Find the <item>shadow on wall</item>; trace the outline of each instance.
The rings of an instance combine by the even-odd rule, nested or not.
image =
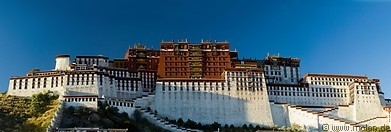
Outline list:
[[[161,83],[157,83],[155,99],[152,103],[152,110],[156,110],[161,117],[167,117],[171,119],[177,119],[181,118],[184,120],[190,119],[203,124],[212,124],[213,122],[217,122],[223,125],[228,124],[228,125],[232,124],[236,126],[241,126],[244,124],[250,124],[268,127],[273,126],[273,121],[271,116],[270,107],[267,96],[263,96],[262,91],[242,90],[224,88],[224,90],[220,88],[216,90],[216,88],[187,88],[174,86],[168,87],[169,86],[162,87]]]
[[[290,119],[289,118],[289,114],[287,106],[283,106],[287,103],[284,103],[270,102],[272,114],[273,121],[275,126],[281,127],[285,126],[286,127],[290,127],[291,125]]]

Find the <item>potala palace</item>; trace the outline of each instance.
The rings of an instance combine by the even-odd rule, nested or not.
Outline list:
[[[25,76],[15,76],[10,78],[7,95],[26,96],[50,90],[58,94],[66,107],[73,106],[83,106],[93,108],[98,108],[98,102],[105,102],[111,106],[117,107],[121,112],[126,112],[130,115],[136,110],[141,110],[147,118],[155,124],[172,131],[189,130],[184,128],[178,128],[166,122],[163,118],[176,119],[191,120],[206,124],[217,123],[239,126],[251,124],[266,127],[299,125],[309,131],[322,131],[322,125],[358,127],[365,126],[388,126],[390,122],[391,100],[385,99],[380,84],[380,80],[358,75],[312,73],[300,76],[300,58],[287,58],[276,55],[268,55],[262,60],[238,58],[238,51],[230,49],[229,42],[205,41],[198,43],[190,43],[186,40],[164,42],[162,40],[160,49],[156,50],[140,45],[135,45],[127,50],[124,58],[111,60],[104,56],[77,56],[73,58],[69,55],[59,55],[55,57],[55,69],[46,71],[32,70]],[[147,108],[157,112],[153,114],[146,112]]]

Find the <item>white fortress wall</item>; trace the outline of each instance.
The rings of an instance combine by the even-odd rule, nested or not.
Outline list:
[[[389,126],[390,123],[388,117],[376,117],[378,118],[371,119],[367,121],[366,121],[359,124],[370,126],[378,126],[376,127],[383,126]]]
[[[265,71],[265,76],[267,76],[268,80],[265,80],[269,83],[278,84],[297,84],[300,77],[299,66],[287,66],[277,65],[271,64],[273,65],[266,64],[268,65],[264,65],[263,68]]]
[[[301,126],[306,130],[312,131],[317,130],[318,130],[318,115],[310,113],[306,112],[308,111],[304,111],[285,105],[283,105],[284,108],[285,106],[288,112],[289,118],[288,116],[289,122],[291,124],[286,124],[287,127],[289,127],[293,124],[296,124]]]
[[[323,114],[318,113],[313,111],[303,109],[299,107],[288,105],[284,105],[284,107],[287,107],[289,115],[290,125],[295,124],[297,124],[301,126],[307,131],[321,131],[322,129],[322,125],[326,125],[330,127],[330,131],[331,129],[332,131],[331,126],[350,126],[351,128],[354,126],[354,122],[347,121],[343,119],[337,118],[329,115]]]
[[[80,73],[69,72],[65,77],[67,81],[66,82],[66,86],[65,84],[64,88],[66,91],[65,95],[73,95],[77,96],[88,95],[99,95],[99,91],[97,81],[97,73],[91,71],[89,72],[78,72]]]
[[[270,127],[274,125],[280,126],[289,126],[293,123],[298,124],[309,130],[317,130],[321,124],[340,125],[349,125],[357,123],[362,125],[379,126],[389,124],[390,114],[382,108],[391,105],[391,99],[384,99],[384,95],[381,91],[379,79],[369,79],[365,76],[318,74],[307,74],[299,83],[299,66],[283,66],[272,64],[264,66],[265,72],[260,69],[228,68],[222,75],[223,79],[160,79],[156,84],[156,91],[152,93],[146,93],[154,85],[154,75],[150,73],[136,72],[130,72],[125,69],[108,67],[108,58],[101,56],[77,56],[74,64],[69,64],[69,55],[56,56],[56,66],[54,71],[43,71],[35,70],[28,72],[27,76],[10,78],[7,94],[26,97],[49,90],[59,94],[68,106],[97,108],[98,102],[104,100],[111,106],[117,107],[120,112],[126,112],[131,115],[136,108],[157,110],[159,116],[174,119],[182,118],[184,120],[190,119],[205,124],[217,123],[239,126],[250,124]],[[266,87],[265,73],[269,82]]]
[[[290,126],[291,122],[290,124],[289,114],[287,109],[288,108],[281,104],[276,104],[272,102],[270,104],[272,113],[272,117],[274,124],[275,125],[279,127],[288,126]]]
[[[124,100],[110,99],[104,99],[103,101],[109,105],[110,106],[118,108],[119,112],[118,110],[119,113],[125,112],[127,113],[129,117],[134,113],[135,109],[133,102],[132,102],[128,100]]]
[[[138,73],[132,73],[124,70],[112,69],[99,69],[100,72],[97,79],[98,81],[99,88],[100,94],[98,95],[113,98],[130,99],[142,95],[141,85],[141,81],[138,77]]]
[[[350,119],[348,120],[353,120],[353,116],[354,116],[352,112],[353,108],[353,105],[340,105],[342,106],[338,106],[338,111],[336,115],[337,116],[341,118]]]
[[[355,115],[353,119],[356,121],[361,121],[376,117],[385,117],[386,115],[383,110],[380,101],[377,90],[376,85],[374,82],[369,82],[365,80],[366,81],[356,81],[350,85],[351,92],[355,92],[352,94],[351,101],[353,101],[353,105],[354,107],[353,112]],[[367,109],[370,108],[370,110]]]
[[[96,96],[64,96],[64,100],[66,108],[67,107],[85,107],[95,109],[97,109],[98,105],[98,97]]]
[[[384,93],[382,92],[380,92],[378,93],[380,102],[382,106],[386,106],[387,105],[386,100],[384,96]]]
[[[268,87],[269,99],[276,102],[285,102],[290,104],[306,106],[327,106],[342,105],[347,104],[349,98],[345,97],[347,93],[346,93],[344,89],[339,89],[337,90],[341,92],[332,92],[335,91],[333,90],[338,91],[330,87],[311,87],[309,88],[301,86],[296,85],[286,86],[270,85],[266,87]]]
[[[10,95],[21,96],[26,97],[34,95],[32,94],[37,94],[42,92],[49,91],[49,90],[61,95],[65,92],[63,87],[65,82],[65,78],[61,75],[57,75],[55,76],[40,76],[34,77],[36,76],[18,77],[14,77],[10,79],[7,94]]]
[[[157,110],[160,116],[165,116],[171,119],[176,119],[181,118],[184,120],[190,119],[205,124],[210,124],[214,122],[218,122],[221,124],[233,124],[237,126],[240,126],[244,124],[259,124],[265,126],[273,126],[273,121],[271,115],[270,105],[268,103],[268,99],[264,96],[261,95],[266,93],[259,90],[255,91],[238,90],[233,86],[229,90],[226,86],[223,90],[222,85],[228,86],[225,82],[190,82],[187,87],[179,85],[182,82],[164,82],[158,81],[157,86],[155,100],[152,105],[152,109]]]

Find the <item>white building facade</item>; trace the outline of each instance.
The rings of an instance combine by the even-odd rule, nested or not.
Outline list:
[[[176,119],[182,118],[184,120],[190,119],[205,124],[209,124],[216,122],[223,124],[232,124],[236,126],[241,126],[244,124],[249,124],[265,126],[272,126],[273,124],[270,106],[268,101],[264,78],[264,76],[261,70],[232,69],[228,69],[224,73],[225,79],[219,80],[194,79],[192,80],[169,80],[171,79],[158,80],[157,90],[154,102],[152,104],[152,109],[157,110],[160,116]]]
[[[33,70],[28,73],[27,76],[17,77],[11,77],[7,94],[19,96],[31,96],[31,95],[47,91],[52,91],[60,95],[65,98],[77,97],[84,100],[82,96],[88,97],[93,96],[97,98],[109,98],[126,99],[130,100],[142,95],[140,73],[136,72],[130,72],[125,69],[110,67],[108,65],[108,58],[101,56],[77,56],[72,64],[69,61],[71,56],[67,55],[61,55],[56,57],[56,65],[54,70],[46,71]],[[91,104],[87,104],[92,100],[87,101],[78,101],[77,105],[69,105],[72,106],[83,106],[82,103],[88,103],[84,106],[92,106]],[[71,101],[67,99],[68,104],[77,100]],[[92,102],[96,102],[99,100],[95,98]]]
[[[270,56],[268,55],[265,59],[261,61],[261,66],[263,70],[264,68],[266,80],[268,84],[298,84],[298,83],[300,79],[300,68],[299,70],[300,64],[300,59],[298,58],[286,58],[278,56]]]
[[[261,67],[231,68],[225,69],[221,79],[209,79],[205,78],[195,79],[173,78],[158,78],[156,84],[151,84],[154,80],[155,74],[151,72],[131,72],[126,69],[110,67],[108,58],[103,56],[77,56],[71,64],[69,55],[61,55],[56,57],[56,65],[54,70],[46,71],[32,70],[25,76],[10,78],[7,94],[26,97],[31,95],[49,90],[59,94],[67,106],[97,108],[99,101],[107,102],[110,106],[116,107],[122,112],[133,113],[135,109],[150,109],[157,112],[160,118],[179,119],[185,120],[189,119],[204,124],[217,123],[239,126],[246,124],[260,125],[264,127],[300,125],[309,131],[320,130],[323,124],[357,127],[365,125],[376,126],[389,125],[391,118],[390,112],[386,111],[391,105],[390,99],[385,99],[378,79],[371,79],[365,76],[328,74],[308,74],[301,78],[299,73],[300,59],[292,58],[273,57],[269,56],[264,60]],[[145,93],[144,89],[152,89],[145,86],[156,86],[156,91]]]

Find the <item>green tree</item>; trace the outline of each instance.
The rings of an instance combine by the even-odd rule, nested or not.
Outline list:
[[[135,121],[140,121],[141,119],[141,112],[137,110],[135,110],[133,114],[133,119],[134,117]]]
[[[56,95],[52,92],[50,91],[48,91],[44,93],[35,94],[31,96],[31,102],[29,106],[30,115],[37,117],[41,115],[46,111],[47,107],[51,102],[51,100],[54,100],[58,98],[58,95]]]
[[[182,118],[179,118],[177,122],[178,127],[179,126],[183,126],[184,124],[184,122]]]
[[[255,129],[254,128],[254,127],[251,123],[249,126],[250,131],[251,130]]]
[[[289,128],[288,127],[288,131],[295,132],[304,132],[303,128],[299,125],[294,123],[290,125],[292,126]]]
[[[184,127],[189,128],[197,128],[197,123],[189,119],[185,122]]]
[[[214,130],[218,130],[218,128],[222,127],[220,126],[222,125],[216,122],[215,122],[211,124],[211,128]]]
[[[197,123],[197,128],[202,128],[204,126],[200,123]]]
[[[255,128],[255,130],[261,130],[261,127],[258,125],[256,125]]]
[[[244,129],[248,129],[248,128],[247,124],[245,124],[241,127]]]

